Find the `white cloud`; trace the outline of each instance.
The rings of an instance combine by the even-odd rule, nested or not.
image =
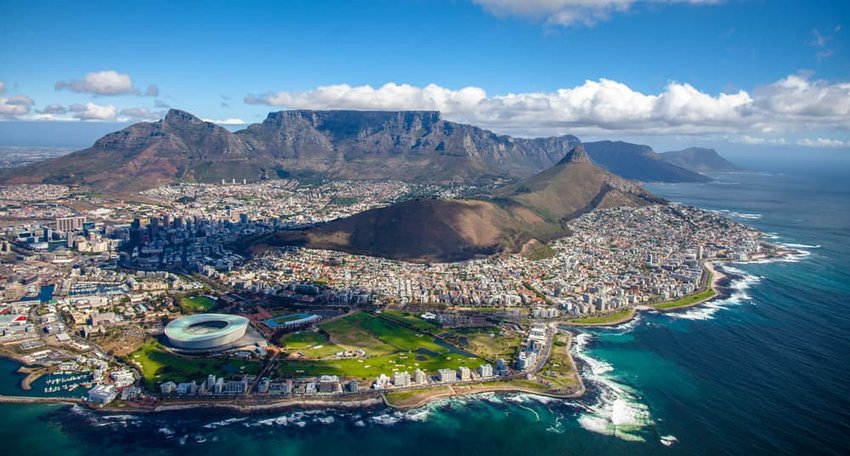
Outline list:
[[[35,121],[75,121],[76,119],[68,117],[68,116],[49,113],[45,113],[38,111],[32,114],[25,117],[24,120]]]
[[[832,84],[825,81],[811,81],[804,75],[793,75],[765,87],[757,89],[755,93],[761,106],[771,112],[784,115],[829,118],[847,121],[850,116],[850,83],[846,82]]]
[[[797,144],[798,145],[806,147],[820,147],[835,148],[850,147],[850,141],[846,140],[833,139],[823,138],[805,138],[798,141]]]
[[[109,70],[107,71],[93,72],[86,74],[84,78],[80,79],[73,79],[69,81],[59,81],[55,83],[55,90],[67,89],[75,92],[88,93],[99,95],[115,95],[132,94],[137,93],[129,74]]]
[[[1,80],[0,82],[0,95],[3,95],[5,92],[5,85]]]
[[[79,104],[73,104],[68,107],[74,118],[81,120],[92,120],[115,121],[117,116],[117,111],[116,107],[110,104],[108,105],[98,105],[88,101],[85,105]]]
[[[43,109],[38,112],[42,114],[58,115],[67,114],[67,108],[59,104],[50,104]]]
[[[210,119],[204,118],[203,121],[208,122],[214,123],[220,125],[243,125],[247,123],[243,120],[238,118],[230,118],[218,120],[214,119]]]
[[[164,117],[166,111],[152,111],[148,108],[144,107],[134,107],[130,108],[122,109],[119,113],[121,120],[140,121],[153,121],[158,120]]]
[[[744,135],[737,138],[733,138],[732,141],[750,145],[787,145],[788,143],[785,138],[772,138],[756,137],[748,135]]]
[[[733,93],[708,94],[687,83],[670,82],[659,94],[648,94],[637,91],[622,83],[607,79],[587,81],[580,85],[551,92],[532,92],[490,96],[481,88],[471,87],[453,90],[431,84],[421,88],[405,84],[387,83],[380,87],[340,85],[323,86],[304,92],[283,92],[246,96],[244,101],[249,104],[263,104],[294,109],[421,110],[440,110],[446,119],[470,123],[504,133],[532,136],[568,133],[602,135],[614,132],[641,135],[664,134],[724,134],[771,135],[778,131],[826,129],[850,130],[850,83],[833,83],[812,80],[800,75],[789,77],[749,93],[743,90]]]
[[[569,26],[576,24],[592,25],[598,22],[609,19],[613,13],[627,12],[634,4],[645,3],[673,3],[696,4],[713,4],[720,3],[724,0],[472,0],[492,14],[500,17],[507,16],[517,16],[537,20],[543,20],[549,25]]]
[[[30,113],[35,102],[31,98],[21,95],[14,95],[16,96],[4,97],[0,97],[0,118],[9,119],[13,119],[26,114]]]
[[[159,96],[160,91],[157,85],[156,84],[152,84],[147,87],[147,88],[145,92],[145,96],[149,96],[154,97]]]
[[[327,109],[358,109],[389,110],[398,109],[421,110],[461,111],[486,99],[486,92],[480,88],[468,87],[455,91],[432,84],[422,88],[404,84],[387,83],[376,90],[369,85],[352,87],[346,84],[323,86],[304,92],[280,92],[257,97],[250,95],[243,100],[249,104],[267,104],[275,106],[286,106],[294,108]]]

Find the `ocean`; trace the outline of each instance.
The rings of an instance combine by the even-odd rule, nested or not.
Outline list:
[[[488,395],[443,401],[406,413],[381,409],[362,411],[279,411],[245,415],[219,411],[189,411],[142,415],[131,414],[99,415],[78,407],[50,405],[0,405],[0,438],[7,454],[207,454],[391,454],[541,454],[545,455],[678,454],[850,454],[850,178],[850,159],[836,159],[805,167],[800,162],[744,164],[759,171],[718,175],[713,183],[649,185],[649,189],[668,199],[716,211],[768,232],[774,240],[804,251],[804,255],[786,260],[722,266],[729,277],[725,297],[675,314],[643,313],[639,319],[615,328],[578,331],[574,353],[590,392],[579,400],[563,401],[527,395]],[[19,377],[13,374],[14,364],[0,364],[0,391],[9,395]]]

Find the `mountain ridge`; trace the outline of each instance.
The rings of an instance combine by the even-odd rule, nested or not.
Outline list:
[[[88,186],[103,191],[132,192],[174,182],[215,182],[232,179],[254,181],[268,177],[320,177],[347,179],[395,179],[410,182],[496,184],[528,177],[557,164],[580,140],[571,135],[542,138],[515,138],[470,125],[447,121],[436,111],[327,111],[297,110],[273,112],[261,123],[233,132],[181,110],[171,109],[162,120],[154,122],[141,122],[103,136],[90,147],[61,157],[10,170],[0,171],[0,183],[50,183]],[[657,161],[653,166],[676,166]],[[696,174],[687,174],[694,179],[704,178]]]
[[[583,143],[593,161],[615,174],[628,179],[643,181],[676,182],[706,182],[711,180],[710,178],[665,161],[650,146],[617,141],[606,141],[587,142]]]

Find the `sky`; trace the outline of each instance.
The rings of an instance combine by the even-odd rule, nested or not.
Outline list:
[[[850,4],[843,0],[542,0],[202,1],[0,1],[0,144],[37,145],[74,129],[66,124],[78,122],[82,137],[132,122],[157,120],[173,107],[234,129],[263,120],[269,112],[287,109],[389,109],[440,110],[445,118],[519,136],[576,135],[585,140],[616,139],[650,144],[659,149],[701,145],[747,150],[850,150]]]

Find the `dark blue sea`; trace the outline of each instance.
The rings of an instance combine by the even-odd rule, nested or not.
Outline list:
[[[650,185],[651,190],[672,200],[717,211],[768,232],[774,240],[802,250],[805,254],[789,260],[725,266],[731,280],[724,298],[675,314],[643,314],[638,320],[616,328],[581,332],[576,336],[575,354],[590,392],[579,401],[561,401],[526,395],[493,395],[446,401],[405,413],[389,411],[283,411],[252,415],[199,411],[145,415],[97,415],[77,407],[16,405],[0,405],[0,439],[7,454],[204,454],[316,454],[339,455],[388,454],[410,455],[463,454],[617,455],[622,454],[794,454],[850,454],[850,177],[850,160],[837,158],[806,166],[802,161],[776,164],[745,163],[753,172],[719,175],[716,182],[703,184]],[[18,380],[9,371],[15,366],[3,365],[9,385]]]

